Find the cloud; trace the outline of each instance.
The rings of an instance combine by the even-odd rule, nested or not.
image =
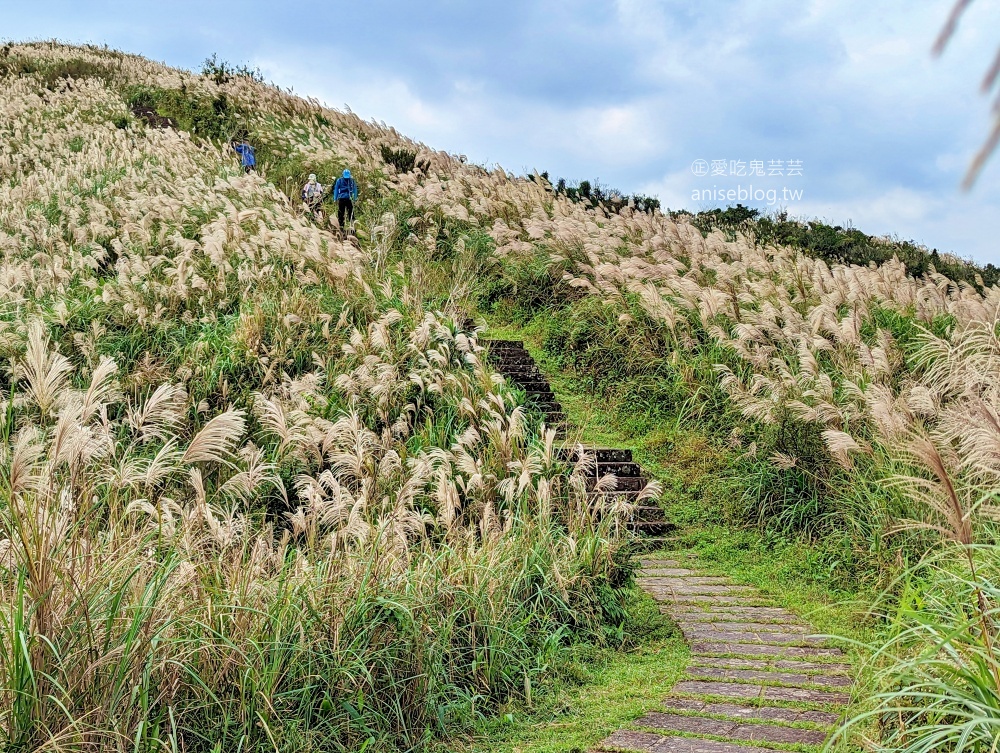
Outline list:
[[[843,224],[849,218],[867,232],[892,232],[963,254],[1000,262],[989,221],[1000,198],[997,159],[971,195],[956,189],[989,124],[988,105],[975,91],[995,46],[1000,8],[976,2],[944,57],[934,60],[928,52],[948,7],[908,0],[775,0],[768,2],[649,0],[510,0],[504,3],[467,3],[454,0],[368,0],[364,3],[312,5],[307,12],[250,0],[239,5],[189,0],[141,6],[119,0],[84,4],[53,0],[42,9],[22,4],[5,12],[5,34],[105,42],[193,68],[214,51],[230,61],[256,63],[279,84],[385,122],[430,145],[515,170],[539,169],[574,180],[590,178],[626,191],[658,192],[666,205],[698,209],[689,196],[698,183],[688,170],[692,160],[803,160],[801,209]]]

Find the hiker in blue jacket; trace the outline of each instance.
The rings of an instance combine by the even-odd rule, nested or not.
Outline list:
[[[350,219],[353,223],[354,216],[353,212],[354,208],[353,202],[358,198],[358,190],[356,182],[351,176],[350,171],[345,169],[342,176],[336,180],[333,190],[333,197],[338,201],[338,223],[342,231],[346,231],[345,222],[345,217]]]
[[[245,173],[249,173],[255,170],[255,156],[254,149],[245,138],[238,140],[234,140],[232,147],[236,153],[241,157],[241,164]]]

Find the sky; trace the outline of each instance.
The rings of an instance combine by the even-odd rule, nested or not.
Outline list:
[[[586,178],[626,193],[656,194],[667,208],[697,210],[740,203],[913,241],[983,263],[1000,263],[1000,154],[994,156],[971,192],[959,188],[964,172],[991,125],[989,103],[977,88],[1000,43],[1000,2],[974,1],[943,57],[929,52],[954,0],[420,0],[336,0],[307,4],[165,0],[154,3],[49,0],[38,4],[0,0],[0,37],[9,40],[53,39],[107,45],[194,70],[213,52],[232,63],[259,67],[267,80],[328,104],[386,124],[425,144],[518,173],[544,171],[573,183]]]

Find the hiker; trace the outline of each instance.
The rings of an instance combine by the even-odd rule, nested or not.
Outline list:
[[[249,173],[255,170],[255,155],[254,148],[247,142],[246,137],[242,139],[233,141],[232,146],[233,150],[241,157],[241,164],[245,173]]]
[[[338,223],[343,233],[346,232],[345,221],[346,217],[353,223],[354,215],[354,207],[353,202],[358,198],[358,191],[357,184],[351,176],[350,171],[345,169],[342,176],[336,180],[333,190],[333,197],[338,201]]]
[[[301,196],[303,201],[314,215],[319,216],[320,212],[320,205],[322,201],[324,188],[321,184],[317,182],[317,176],[314,174],[310,174],[307,183],[302,187]]]

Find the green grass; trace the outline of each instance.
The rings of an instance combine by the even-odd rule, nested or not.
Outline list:
[[[661,482],[665,490],[661,501],[668,519],[676,524],[674,552],[681,550],[700,568],[710,569],[756,587],[798,613],[825,611],[836,617],[824,618],[832,630],[837,624],[856,637],[862,637],[856,627],[859,617],[855,604],[872,604],[879,592],[875,581],[859,581],[840,540],[816,540],[723,522],[722,515],[740,489],[736,453],[721,447],[695,422],[679,418],[673,422],[624,407],[610,396],[591,390],[571,373],[562,371],[539,345],[540,334],[531,327],[499,326],[489,328],[490,338],[522,340],[546,376],[571,423],[570,439],[591,445],[627,448],[649,476]]]
[[[664,484],[662,502],[667,518],[677,525],[668,548],[648,555],[676,558],[708,573],[728,576],[738,583],[754,586],[776,603],[805,618],[821,632],[847,639],[841,644],[860,673],[857,687],[866,687],[871,678],[862,644],[871,642],[877,627],[868,616],[869,606],[877,600],[877,583],[850,577],[855,567],[845,567],[842,541],[812,540],[724,522],[728,498],[740,491],[734,453],[718,446],[696,423],[681,416],[672,421],[632,408],[587,387],[583,380],[559,368],[555,360],[542,349],[540,328],[497,325],[488,329],[489,338],[523,340],[549,382],[571,422],[570,439],[590,445],[629,448],[647,474]],[[586,750],[612,731],[628,724],[657,706],[683,672],[690,651],[681,640],[650,642],[630,652],[602,654],[586,685],[576,688],[556,687],[544,711],[516,711],[484,728],[485,744],[470,749],[526,752]]]
[[[582,646],[575,647],[574,659],[529,707],[520,702],[477,727],[471,742],[452,741],[447,749],[458,753],[570,753],[588,750],[616,730],[631,723],[646,712],[656,709],[682,674],[689,658],[688,648],[671,622],[659,613],[656,603],[648,596],[636,589],[626,639],[637,643],[633,647],[618,651]]]

